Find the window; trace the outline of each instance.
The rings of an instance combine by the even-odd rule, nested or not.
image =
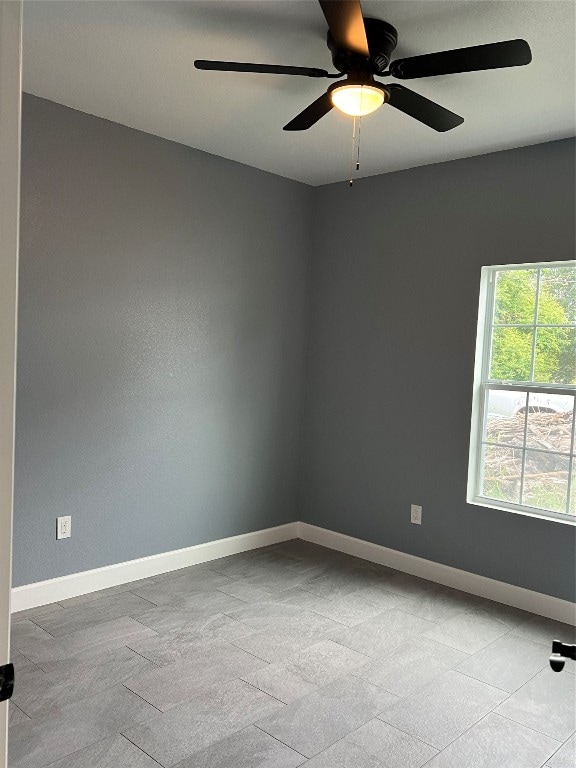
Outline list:
[[[576,395],[576,261],[486,267],[482,269],[474,387],[468,487],[468,501],[475,504],[576,523],[575,399]]]

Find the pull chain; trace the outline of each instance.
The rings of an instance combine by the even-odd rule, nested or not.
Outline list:
[[[356,129],[357,125],[356,124],[357,118],[353,116],[352,146],[351,149],[350,172],[349,185],[351,188],[353,184],[354,164],[354,160],[356,140]]]
[[[360,145],[361,123],[361,117],[353,117],[352,147],[350,173],[349,186],[353,187],[353,180],[354,172],[358,172],[360,168]]]
[[[361,117],[359,117],[358,120],[357,144],[356,172],[360,171],[360,149],[361,127]]]

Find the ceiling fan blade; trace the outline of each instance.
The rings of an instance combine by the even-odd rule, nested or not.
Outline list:
[[[312,126],[331,110],[333,106],[329,93],[326,92],[311,104],[292,120],[288,124],[284,126],[283,130],[288,131],[300,131],[308,129]]]
[[[234,62],[200,60],[196,60],[194,63],[195,68],[202,70],[256,73],[292,75],[296,75],[320,78],[328,76],[328,72],[322,69],[314,68],[291,66],[274,65]]]
[[[339,48],[343,48],[365,57],[369,57],[369,49],[360,0],[319,0],[323,12],[329,27],[331,35]]]
[[[532,58],[530,47],[526,41],[521,39],[507,41],[464,48],[401,59],[394,61],[390,67],[390,73],[395,77],[401,79],[409,79],[465,72],[478,71],[526,65],[530,63]]]
[[[463,118],[415,92],[399,84],[387,84],[386,88],[390,91],[390,98],[387,103],[439,132],[443,132],[453,129],[464,122]]]

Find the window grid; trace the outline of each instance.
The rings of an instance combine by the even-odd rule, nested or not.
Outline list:
[[[530,393],[576,395],[576,387],[572,385],[560,385],[534,381],[537,349],[537,331],[542,328],[576,328],[572,323],[539,323],[542,269],[576,267],[576,262],[561,262],[541,265],[530,264],[484,268],[490,271],[487,277],[486,320],[481,351],[481,368],[488,375],[480,385],[482,394],[477,424],[481,427],[477,434],[478,448],[475,452],[476,464],[472,477],[474,502],[500,506],[504,508],[554,519],[561,518],[571,522],[575,521],[575,514],[570,511],[573,481],[572,475],[576,464],[575,448],[576,440],[576,408],[573,407],[569,452],[527,446]],[[567,459],[568,465],[565,511],[561,513],[538,507],[524,506],[526,465],[527,453],[540,453]],[[533,323],[495,323],[497,279],[498,272],[511,271],[515,269],[534,270],[536,274]],[[491,365],[495,328],[523,328],[532,329],[532,340],[530,362],[530,381],[492,379]],[[525,393],[523,437],[521,446],[484,439],[488,422],[488,399],[490,389]],[[522,456],[519,495],[518,504],[483,496],[485,479],[485,459],[487,447],[502,448],[521,452]]]
[[[521,444],[502,443],[486,440],[482,442],[486,446],[498,447],[500,448],[515,449],[521,451],[536,452],[551,455],[560,456],[564,458],[569,458],[573,455],[568,452],[541,449],[529,446],[525,446]]]
[[[534,382],[535,368],[536,338],[537,337],[538,321],[540,306],[539,308],[540,291],[541,271],[538,267],[537,276],[535,302],[534,317],[532,341],[531,364],[531,371],[530,380]],[[522,499],[522,485],[521,487],[521,501]],[[526,433],[526,425],[525,427],[525,435]],[[528,408],[528,402],[527,404],[527,410]]]
[[[530,328],[537,327],[538,329],[543,328],[564,328],[573,329],[575,325],[571,324],[538,324],[535,326],[532,324],[519,324],[510,323],[506,324],[493,323],[492,328]]]
[[[525,406],[523,423],[523,439],[521,444],[507,443],[482,439],[482,451],[483,459],[481,464],[482,474],[478,488],[481,494],[484,484],[485,451],[486,447],[503,448],[517,451],[522,453],[522,460],[519,496],[519,504],[523,503],[526,457],[526,453],[539,453],[568,459],[567,495],[566,499],[565,514],[570,515],[570,509],[572,478],[572,474],[576,459],[574,452],[576,437],[576,409],[573,408],[570,445],[567,452],[535,447],[527,444],[527,436],[529,417],[529,392],[526,392]],[[485,390],[485,413],[487,417],[489,392],[492,388],[487,386]],[[486,424],[487,418],[485,417],[482,434],[486,434]],[[505,391],[509,391],[507,387],[500,387]]]

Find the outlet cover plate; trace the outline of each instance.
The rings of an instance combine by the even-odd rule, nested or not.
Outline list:
[[[56,538],[59,539],[69,538],[71,535],[71,516],[63,516],[57,518],[57,534]]]
[[[423,524],[422,523],[422,506],[413,504],[411,506],[411,523],[419,525]]]

